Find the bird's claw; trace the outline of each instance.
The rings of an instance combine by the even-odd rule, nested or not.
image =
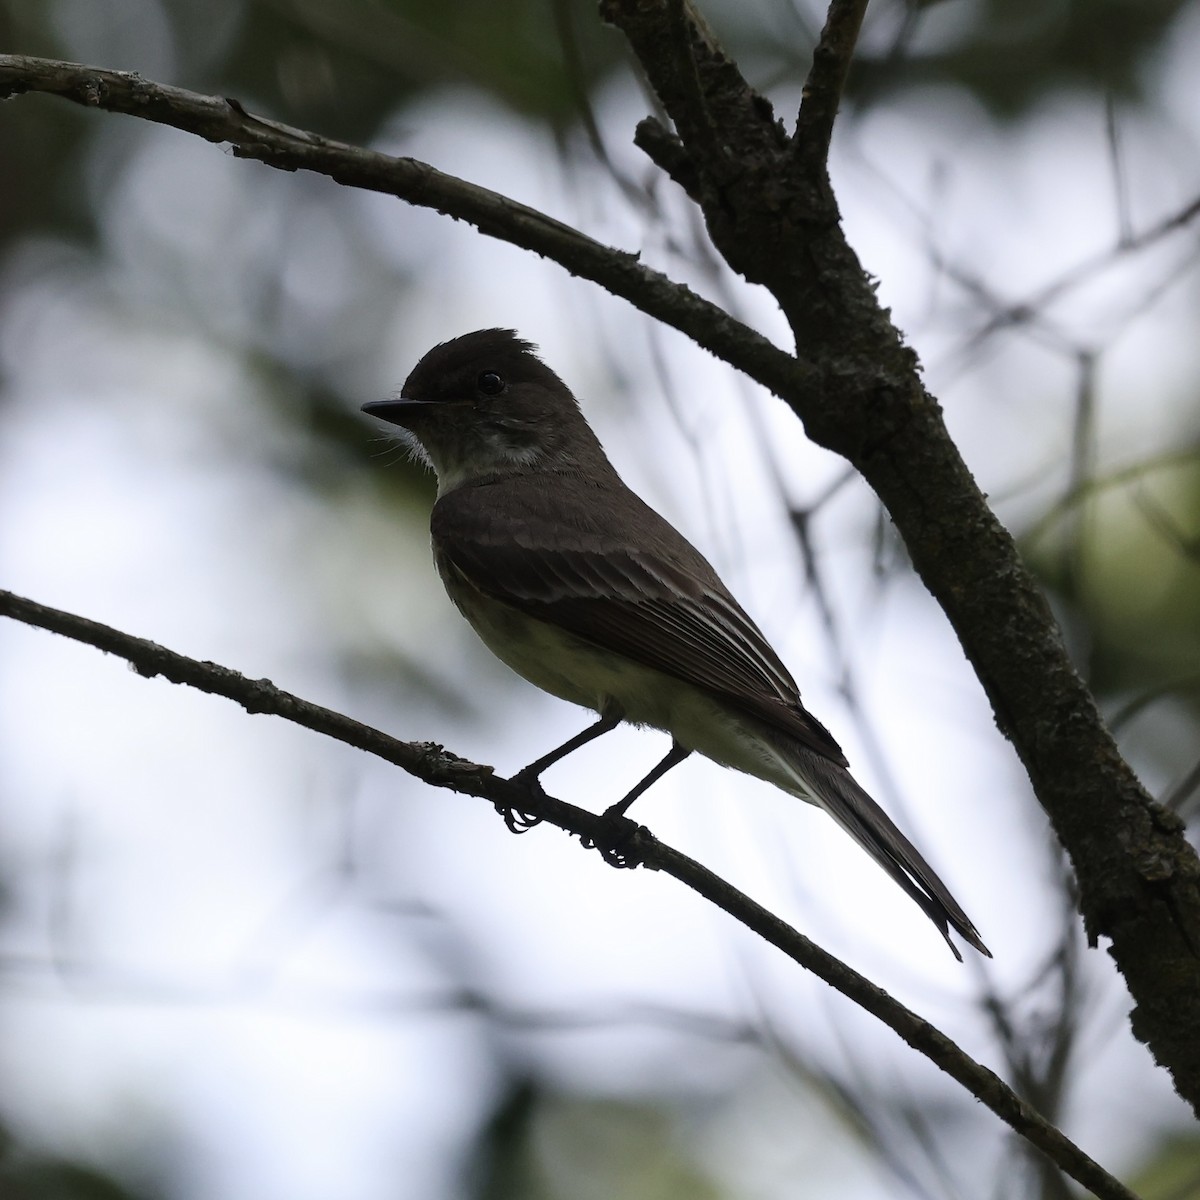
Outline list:
[[[634,845],[636,835],[642,827],[632,820],[610,810],[601,816],[602,825],[595,836],[581,836],[581,843],[585,848],[595,848],[607,864],[619,869],[633,869],[642,863],[643,858]]]
[[[496,810],[502,817],[507,828],[514,834],[523,834],[542,822],[543,818],[535,814],[524,812],[516,808],[507,806],[499,802],[493,802]]]
[[[523,834],[542,822],[542,817],[502,803],[494,800],[494,807],[502,817],[507,828],[514,834]],[[526,768],[512,776],[510,782],[519,786],[538,798],[546,798],[547,796],[537,773]]]

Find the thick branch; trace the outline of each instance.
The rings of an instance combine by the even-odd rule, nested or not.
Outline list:
[[[1183,823],[1151,800],[1121,757],[1089,692],[1073,669],[1048,606],[1009,535],[990,510],[946,429],[938,403],[923,389],[917,359],[876,298],[874,286],[845,238],[823,155],[793,144],[774,150],[769,106],[746,82],[701,23],[691,33],[698,87],[682,88],[677,58],[656,49],[677,34],[678,15],[670,0],[604,0],[603,12],[624,31],[681,137],[673,157],[687,163],[697,184],[688,191],[702,208],[716,246],[735,269],[771,290],[789,320],[801,356],[817,369],[822,385],[786,396],[812,439],[846,457],[876,491],[903,538],[918,574],[946,613],[988,696],[1001,729],[1013,742],[1078,876],[1081,907],[1093,946],[1104,935],[1135,1000],[1132,1029],[1171,1072],[1177,1089],[1200,1112],[1200,860],[1183,835]],[[820,143],[832,114],[855,30],[855,0],[835,0],[810,79],[810,117]],[[698,91],[719,129],[724,148],[718,162],[708,160],[693,108]]]
[[[499,810],[529,813],[587,841],[599,842],[612,832],[605,818],[547,795],[540,788],[497,777],[491,767],[463,760],[434,744],[405,742],[275,687],[268,679],[252,680],[215,663],[198,661],[100,623],[0,590],[0,615],[53,632],[126,659],[144,678],[157,676],[235,701],[251,713],[275,715],[386,760],[429,784],[490,800]],[[1135,1196],[1014,1093],[999,1077],[964,1053],[948,1036],[703,866],[656,839],[648,830],[629,823],[633,831],[627,848],[641,865],[670,875],[725,912],[877,1018],[963,1086],[1077,1182],[1105,1200],[1138,1200]]]

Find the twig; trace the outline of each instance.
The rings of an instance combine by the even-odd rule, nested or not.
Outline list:
[[[539,789],[496,776],[491,767],[466,761],[433,744],[405,742],[275,687],[268,679],[252,680],[218,664],[198,661],[100,623],[0,590],[0,615],[51,631],[124,658],[143,676],[164,678],[233,700],[249,712],[275,715],[380,757],[428,783],[489,800],[500,810],[528,812],[576,836],[596,842],[608,832],[605,818],[545,794]],[[1103,1200],[1133,1200],[1137,1198],[1008,1087],[998,1076],[968,1056],[945,1034],[702,865],[637,827],[629,847],[640,864],[673,876],[883,1022],[920,1053],[952,1077],[1073,1178]]]
[[[831,0],[826,21],[813,55],[813,62],[804,87],[793,140],[795,156],[811,169],[825,170],[835,120],[868,0]]]
[[[695,142],[693,149],[699,151],[698,159],[704,162],[710,171],[717,171],[730,157],[729,148],[724,145],[717,129],[700,81],[693,45],[694,22],[698,17],[687,0],[668,0],[669,20],[672,34],[671,47],[676,62],[679,84],[686,101],[684,111],[689,117],[685,139]],[[682,119],[682,112],[675,119]]]

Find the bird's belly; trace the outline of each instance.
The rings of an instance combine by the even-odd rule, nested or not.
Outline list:
[[[451,597],[484,643],[504,663],[534,685],[562,699],[602,713],[616,703],[627,722],[667,731],[682,745],[726,767],[761,778],[807,799],[795,774],[752,718],[744,717],[711,693],[610,651],[471,590],[450,587]]]
[[[450,596],[492,653],[526,680],[557,697],[600,712],[615,700],[631,720],[667,729],[656,711],[638,719],[629,714],[627,701],[645,690],[646,677],[660,675],[618,654],[610,652],[553,625],[532,618],[516,609],[482,596],[453,589]]]

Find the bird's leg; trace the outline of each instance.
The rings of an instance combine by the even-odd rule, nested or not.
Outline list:
[[[598,839],[583,839],[584,846],[595,846],[609,865],[620,868],[636,867],[641,859],[627,853],[627,848],[638,828],[625,814],[633,802],[673,767],[688,757],[693,752],[673,740],[671,749],[661,761],[619,801],[607,808],[602,815],[602,819],[608,826],[608,831]]]
[[[609,807],[603,814],[606,818],[624,817],[631,804],[672,768],[686,759],[693,752],[673,739],[671,749],[661,761],[619,801]]]
[[[624,714],[613,704],[604,711],[596,722],[555,749],[531,763],[513,776],[513,781],[541,790],[539,776],[553,764],[589,742],[614,729]],[[541,818],[513,809],[503,809],[497,805],[509,829],[515,833],[522,833],[540,822]]]
[[[596,722],[548,753],[544,755],[518,772],[513,778],[517,781],[527,783],[537,780],[542,773],[552,765],[584,745],[617,727],[622,717],[621,711],[614,706],[605,710]]]

